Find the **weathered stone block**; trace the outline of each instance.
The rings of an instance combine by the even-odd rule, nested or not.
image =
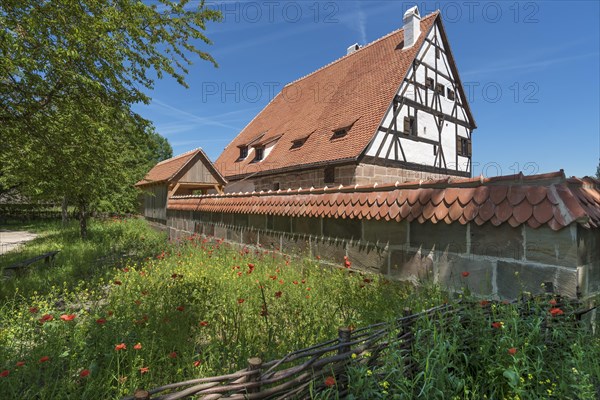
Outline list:
[[[292,232],[299,234],[306,234],[320,236],[322,235],[321,228],[321,219],[316,218],[304,217],[300,217],[298,218],[292,218]]]
[[[213,236],[218,237],[216,238],[228,239],[227,228],[226,228],[223,226],[218,225],[214,227],[214,232]]]
[[[288,254],[298,255],[303,256],[307,256],[310,254],[311,246],[311,240],[308,236],[302,235],[294,235],[286,234],[282,236],[282,252]]]
[[[400,280],[410,280],[415,282],[433,278],[433,261],[432,254],[416,251],[404,249],[396,249],[391,251],[390,258],[390,263],[389,274],[392,278]]]
[[[376,246],[370,243],[360,243],[356,244],[348,245],[347,249],[347,253],[352,266],[354,268],[374,273],[388,274],[388,256],[389,252],[387,247]]]
[[[259,237],[260,243],[265,249],[276,250],[280,251],[281,241],[281,235],[274,232],[269,231],[267,232],[261,232]]]
[[[387,243],[392,244],[399,244],[401,245],[406,244],[407,238],[408,221],[403,221],[399,222],[393,221],[362,220],[363,226],[363,233],[364,235],[363,240],[370,242],[383,244]]]
[[[547,264],[557,265],[575,268],[578,262],[577,253],[577,234],[575,224],[557,231],[554,231],[548,227],[544,226],[536,229],[525,227],[526,243],[526,259]]]
[[[286,216],[273,216],[272,225],[272,229],[279,232],[291,232],[291,218]]]
[[[258,229],[266,229],[266,216],[262,214],[249,214],[248,217],[248,226]]]
[[[578,265],[585,265],[591,263],[596,260],[600,260],[600,231],[588,229],[578,225],[577,228],[578,250]]]
[[[433,248],[437,251],[444,252],[449,251],[455,253],[464,253],[466,250],[466,226],[458,223],[448,224],[441,222],[435,224],[428,222],[421,224],[416,221],[410,222],[410,242],[412,247],[420,248],[426,252]]]
[[[468,288],[473,293],[483,296],[489,296],[493,294],[493,285],[494,271],[495,267],[494,262],[473,257],[463,256],[445,252],[439,255],[438,259],[435,263],[434,270],[438,278],[438,282],[444,286],[456,289]]]
[[[228,227],[227,232],[227,237],[226,235],[227,240],[231,241],[232,242],[241,243],[242,241],[242,232],[241,228],[235,227]]]
[[[313,256],[318,257],[326,261],[342,266],[344,261],[344,256],[346,256],[346,241],[342,240],[314,240],[312,243],[312,252]]]
[[[333,238],[353,239],[357,240],[361,238],[361,220],[356,219],[327,218],[323,220],[323,231],[324,235]]]
[[[499,226],[495,226],[488,222],[480,226],[474,223],[470,223],[471,251],[472,254],[484,255],[499,258],[509,258],[519,260],[523,258],[524,249],[522,227],[514,228],[507,224],[503,224]]]
[[[524,263],[497,261],[497,274],[496,283],[499,297],[504,298],[513,299],[518,297],[524,292],[528,292],[533,294],[537,294],[545,292],[545,282],[551,282],[556,287],[557,268],[552,266],[541,266]]]
[[[259,234],[257,230],[253,229],[243,229],[241,233],[241,242],[252,245],[257,245],[259,240]]]

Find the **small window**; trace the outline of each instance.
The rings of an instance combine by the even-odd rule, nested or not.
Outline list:
[[[437,59],[440,59],[441,54],[439,53],[441,53],[439,48],[437,46],[435,49],[435,54]]]
[[[280,189],[280,183],[278,182],[274,182],[273,187],[273,191],[281,190]]]
[[[426,78],[425,83],[426,88],[433,90],[434,88],[434,82],[433,78]]]
[[[299,148],[303,146],[307,139],[308,138],[301,138],[303,139],[299,139],[292,141],[292,145],[290,149],[295,149]]]
[[[471,140],[467,138],[461,137],[457,137],[457,154],[461,156],[467,157],[471,157],[472,153],[472,149]]]
[[[341,138],[347,135],[348,131],[348,129],[346,128],[341,128],[343,129],[339,129],[335,130],[331,138],[332,139],[336,139]]]
[[[326,167],[324,170],[324,183],[328,184],[329,183],[334,183],[335,181],[335,167]]]
[[[255,157],[253,161],[256,162],[263,160],[264,156],[264,147],[256,147],[255,150]]]
[[[433,155],[437,155],[437,145],[433,145]]]
[[[452,89],[448,88],[447,89],[447,98],[450,100],[455,100],[455,93]]]
[[[245,159],[248,155],[248,148],[247,146],[244,146],[239,148],[240,151],[239,158],[240,159]]]
[[[442,84],[438,83],[437,85],[436,83],[435,89],[436,93],[440,94],[442,96],[446,95],[445,94],[445,86]]]
[[[417,135],[416,119],[412,116],[406,116],[408,117],[404,117],[404,127],[403,132],[408,135]]]

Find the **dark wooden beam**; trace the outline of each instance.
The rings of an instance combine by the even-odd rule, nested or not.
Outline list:
[[[439,142],[434,140],[421,137],[415,135],[407,134],[403,132],[391,129],[389,131],[387,127],[381,126],[380,126],[378,130],[380,131],[389,133],[398,136],[398,138],[406,139],[418,142],[421,142],[430,144],[435,145],[439,145],[440,143]]]
[[[458,125],[460,125],[468,129],[472,129],[467,122],[462,121],[452,116],[441,112],[430,107],[426,105],[423,105],[410,99],[405,97],[398,99],[397,96],[395,101],[403,101],[405,105],[412,107],[416,109],[424,111],[433,115],[438,115],[436,116],[442,115],[445,121],[452,122]]]

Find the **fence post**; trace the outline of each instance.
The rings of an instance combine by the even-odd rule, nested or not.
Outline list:
[[[407,351],[405,359],[406,373],[408,379],[412,379],[414,374],[413,373],[414,367],[412,364],[412,345],[413,337],[412,326],[414,323],[414,319],[408,319],[403,321],[403,325],[402,329],[404,334],[406,334],[406,343],[408,344]],[[403,317],[406,318],[410,317],[413,313],[411,309],[407,307],[403,309]]]
[[[137,389],[134,394],[134,400],[150,400],[150,395],[148,391],[141,389]]]
[[[262,361],[259,357],[254,357],[247,360],[248,366],[248,371],[254,371],[259,370],[262,365]],[[249,376],[249,382],[260,382],[260,374],[257,374]],[[247,391],[249,393],[256,393],[260,392],[260,385],[257,385],[259,386],[249,388]]]
[[[342,327],[338,329],[338,340],[340,345],[350,342],[351,336],[351,329],[348,327]],[[338,354],[342,354],[347,352],[350,351],[350,346],[340,346],[338,350]]]

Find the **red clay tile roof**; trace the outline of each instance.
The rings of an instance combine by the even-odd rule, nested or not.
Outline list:
[[[421,19],[421,29],[422,33],[415,45],[403,50],[404,33],[402,29],[395,31],[349,55],[343,57],[302,78],[287,85],[242,131],[225,149],[215,164],[227,179],[238,178],[249,173],[273,172],[301,166],[310,166],[358,159],[375,134],[388,108],[392,102],[426,36],[438,18],[439,12],[435,12]],[[277,135],[282,135],[268,156],[262,162],[254,162],[251,155],[238,162],[240,146],[245,146],[262,134],[261,143]],[[333,130],[353,125],[346,136],[332,140]],[[290,152],[292,141],[309,136],[301,148]]]
[[[377,185],[330,188],[290,190],[286,191],[197,196],[177,196],[170,198],[168,209],[174,210],[275,215],[297,217],[317,217],[411,221],[438,223],[442,221],[447,224],[454,223],[466,224],[472,222],[481,225],[488,222],[496,226],[507,223],[514,227],[526,224],[533,229],[545,225],[556,231],[576,222],[585,227],[600,228],[600,181],[590,178],[579,179],[575,178],[566,179],[563,171],[553,173],[527,176],[521,174],[489,178],[448,178],[444,180]]]
[[[157,163],[146,175],[143,179],[135,184],[135,186],[141,186],[165,182],[171,181],[180,172],[184,169],[198,156],[215,177],[224,184],[226,181],[210,161],[201,148],[195,149],[177,156]]]

